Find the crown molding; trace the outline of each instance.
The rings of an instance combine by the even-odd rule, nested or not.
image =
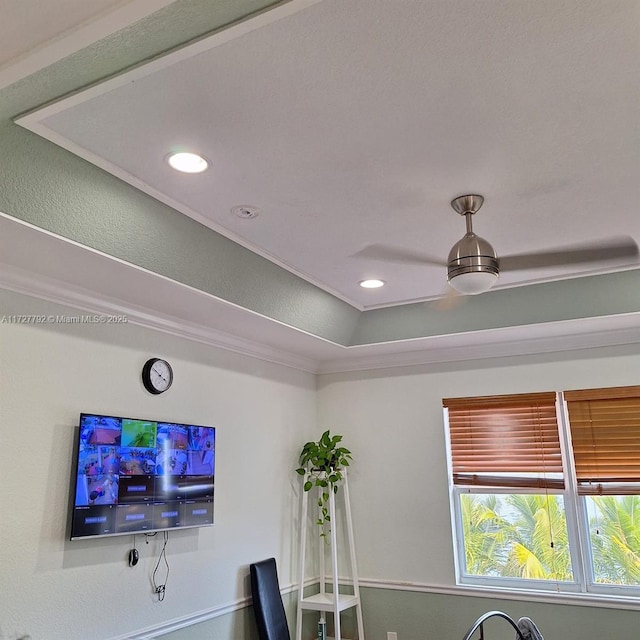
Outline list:
[[[640,344],[640,313],[630,313],[611,316],[561,321],[422,338],[360,347],[347,347],[348,355],[337,359],[327,359],[320,363],[316,373],[332,373],[373,370],[382,368],[439,365],[447,363],[460,363],[509,357],[559,354],[583,350],[634,345]]]
[[[640,344],[640,313],[634,313],[527,325],[354,346],[340,345],[119,259],[4,214],[0,213],[0,288],[94,314],[124,315],[130,323],[273,363],[316,374],[351,372],[410,366],[432,366],[508,357],[569,352],[579,350]]]
[[[86,290],[5,264],[0,262],[0,288],[46,301],[74,308],[89,314],[124,316],[127,322],[189,340],[304,371],[317,373],[317,363],[312,359],[272,347],[219,330],[165,314],[157,310],[140,308],[124,302],[98,296]]]

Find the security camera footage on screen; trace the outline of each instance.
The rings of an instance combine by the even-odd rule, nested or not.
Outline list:
[[[100,536],[151,532],[177,528],[213,525],[215,434],[215,428],[211,427],[124,418],[81,413],[77,453],[77,472],[72,522],[71,539]]]

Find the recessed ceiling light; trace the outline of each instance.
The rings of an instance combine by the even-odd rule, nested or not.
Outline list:
[[[204,171],[208,168],[208,163],[206,159],[198,154],[187,152],[171,153],[167,158],[167,161],[172,168],[178,171],[186,173],[200,173]]]
[[[364,280],[359,283],[361,287],[370,289],[379,288],[384,286],[385,282],[381,280],[377,279],[371,279],[367,280]]]

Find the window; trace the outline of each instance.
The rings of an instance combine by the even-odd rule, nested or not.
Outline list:
[[[576,481],[576,489],[585,517],[590,547],[590,579],[593,585],[622,585],[636,587],[640,586],[640,387],[619,388],[564,392],[564,397],[567,405]]]
[[[456,547],[456,570],[458,583],[573,592],[592,592],[638,596],[640,588],[640,387],[618,388],[471,398],[444,399],[443,403],[448,435],[452,509]]]

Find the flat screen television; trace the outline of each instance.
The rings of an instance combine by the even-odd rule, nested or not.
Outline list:
[[[213,525],[214,519],[215,427],[82,413],[75,447],[74,490],[71,519],[71,540],[96,537],[143,533]]]

